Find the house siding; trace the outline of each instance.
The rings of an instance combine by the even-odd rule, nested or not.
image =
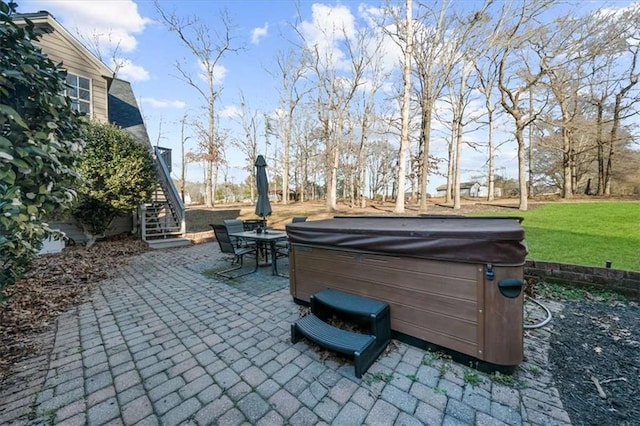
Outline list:
[[[102,122],[108,122],[107,95],[107,80],[98,72],[92,64],[87,61],[85,56],[72,46],[57,32],[44,34],[38,44],[47,55],[56,63],[62,62],[64,69],[71,73],[91,79],[92,118]]]
[[[72,218],[70,221],[60,222],[55,221],[49,222],[51,229],[55,229],[62,232],[76,244],[86,244],[87,238],[82,229],[82,227],[79,222]],[[109,237],[126,233],[131,233],[134,228],[133,219],[133,214],[128,214],[130,215],[119,216],[113,219],[109,227],[104,234],[105,237]]]

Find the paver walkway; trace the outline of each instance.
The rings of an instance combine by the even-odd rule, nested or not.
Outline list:
[[[400,342],[396,349],[378,359],[361,381],[355,378],[352,364],[341,365],[331,359],[324,360],[304,342],[290,344],[290,325],[299,315],[299,307],[293,303],[286,287],[259,298],[198,272],[193,266],[220,255],[216,245],[206,244],[180,249],[149,252],[135,258],[123,269],[121,277],[104,282],[89,301],[60,316],[56,329],[44,337],[46,352],[19,365],[11,386],[0,391],[0,424],[118,425],[238,424],[303,424],[440,425],[563,424],[570,423],[546,366],[549,333],[542,330],[526,331],[527,360],[516,380],[498,379]]]

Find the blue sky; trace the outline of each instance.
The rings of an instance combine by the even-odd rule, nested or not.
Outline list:
[[[18,0],[19,12],[47,10],[73,34],[99,34],[101,49],[105,55],[104,62],[111,66],[107,57],[117,42],[120,47],[119,55],[128,61],[118,76],[131,82],[144,116],[151,141],[174,150],[174,176],[178,177],[180,165],[180,119],[186,113],[192,118],[203,115],[202,100],[192,88],[178,78],[174,63],[182,59],[196,71],[198,66],[193,57],[163,25],[152,1],[112,0]],[[240,136],[234,114],[239,108],[239,94],[243,93],[250,108],[270,115],[277,108],[279,80],[267,71],[275,69],[274,62],[277,52],[289,47],[284,38],[295,39],[291,25],[300,19],[303,23],[299,28],[308,38],[319,37],[317,28],[345,24],[355,26],[365,25],[362,14],[382,5],[382,1],[368,1],[316,2],[301,0],[250,1],[192,0],[177,1],[161,0],[161,6],[168,12],[175,12],[182,17],[196,16],[212,28],[219,24],[219,10],[226,8],[234,26],[233,35],[244,50],[226,55],[222,60],[218,76],[222,92],[216,103],[216,110],[220,117],[220,126]],[[516,178],[516,147],[507,143],[499,149],[496,168],[497,173],[512,178]],[[486,154],[470,151],[463,155],[463,180],[481,173]],[[229,177],[237,184],[246,177],[242,155],[228,147]],[[190,164],[188,168],[188,180],[197,181],[202,179],[202,167]],[[434,140],[431,149],[432,155],[446,156],[446,144]],[[435,187],[445,182],[442,177],[430,175],[428,191],[434,193]],[[594,1],[583,4],[585,9],[601,7],[603,2]],[[614,1],[609,6],[622,7],[630,1]],[[194,137],[187,141],[187,150],[195,147]],[[465,0],[461,0],[454,4],[458,7],[470,4]],[[437,139],[438,128],[433,132]]]

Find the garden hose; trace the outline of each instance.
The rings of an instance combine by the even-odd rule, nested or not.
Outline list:
[[[534,329],[541,328],[548,324],[551,320],[552,319],[552,315],[549,309],[544,305],[540,302],[528,296],[526,296],[526,300],[530,301],[536,304],[540,307],[546,312],[547,316],[544,320],[536,324],[527,325],[529,324],[522,325],[524,329]]]

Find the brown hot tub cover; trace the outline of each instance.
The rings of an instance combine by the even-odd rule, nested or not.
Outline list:
[[[398,255],[420,258],[463,262],[520,265],[524,263],[528,251],[524,239],[524,230],[520,224],[521,219],[510,217],[501,218],[463,217],[458,216],[444,217],[375,217],[355,216],[288,224],[286,228],[290,243],[326,247],[338,247],[342,249],[381,254]]]

